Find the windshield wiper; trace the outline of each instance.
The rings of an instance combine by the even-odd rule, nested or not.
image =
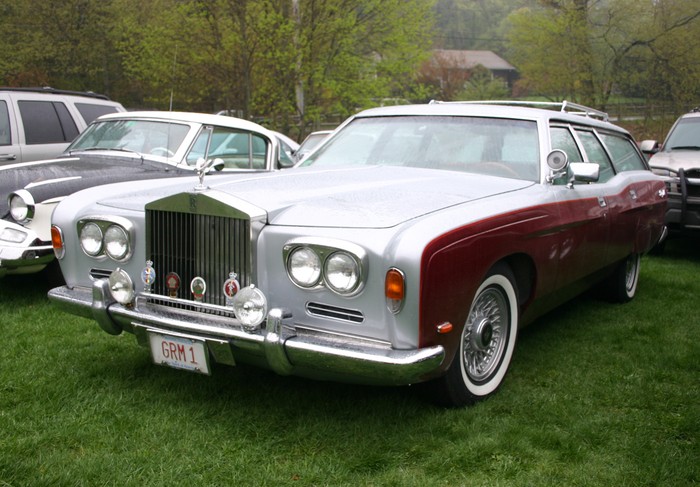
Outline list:
[[[672,151],[675,150],[700,150],[700,146],[696,146],[690,145],[688,146],[677,146],[671,147],[668,149]]]
[[[99,151],[121,151],[135,154],[143,157],[141,153],[137,151],[130,149],[122,147],[99,147],[90,147],[75,149],[69,151],[69,156],[76,152]]]

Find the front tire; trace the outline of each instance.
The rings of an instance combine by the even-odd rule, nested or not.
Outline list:
[[[495,267],[487,276],[479,287],[471,304],[466,322],[460,336],[459,348],[446,374],[435,381],[435,399],[439,404],[452,407],[469,405],[486,398],[495,393],[502,383],[511,362],[516,341],[519,315],[517,293],[514,276],[507,266],[502,264]]]

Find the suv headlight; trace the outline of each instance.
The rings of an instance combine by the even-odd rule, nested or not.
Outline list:
[[[21,224],[27,223],[33,219],[35,210],[35,203],[31,194],[25,190],[19,190],[9,195],[8,202],[11,217],[17,222]]]

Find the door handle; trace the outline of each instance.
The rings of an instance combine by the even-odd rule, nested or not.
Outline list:
[[[16,155],[14,154],[0,154],[0,160],[16,160]]]

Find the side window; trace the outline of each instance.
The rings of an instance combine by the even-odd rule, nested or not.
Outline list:
[[[266,158],[268,147],[266,140],[259,135],[220,127],[214,127],[208,149],[208,158],[218,158],[223,160],[225,164],[224,169],[264,169],[266,165]],[[187,165],[194,165],[198,159],[205,156],[210,132],[206,130],[201,132],[187,157]]]
[[[551,135],[552,149],[558,149],[564,151],[567,155],[569,162],[582,162],[583,159],[572,133],[566,127],[552,127],[550,131]]]
[[[551,127],[550,129],[552,149],[556,149],[564,151],[567,155],[568,162],[579,162],[583,161],[583,158],[573,135],[569,129],[565,127]],[[570,176],[569,174],[556,179],[553,184],[562,185],[568,183]]]
[[[0,101],[0,145],[8,145],[11,143],[10,128],[10,123],[8,110],[7,105],[5,101]]]
[[[636,149],[632,140],[623,136],[611,134],[601,133],[600,136],[612,157],[614,166],[617,171],[645,170],[646,166],[639,153]]]
[[[598,163],[600,167],[600,173],[599,182],[606,182],[615,175],[614,171],[610,160],[602,145],[593,132],[586,130],[577,129],[577,135],[581,141],[588,158],[588,162]]]
[[[79,112],[86,123],[88,124],[100,116],[105,114],[118,112],[115,106],[104,105],[85,103],[75,103],[75,106]]]
[[[65,105],[59,102],[33,101],[19,101],[18,105],[21,115],[27,144],[44,144],[68,142],[74,139],[78,134],[78,130]]]

